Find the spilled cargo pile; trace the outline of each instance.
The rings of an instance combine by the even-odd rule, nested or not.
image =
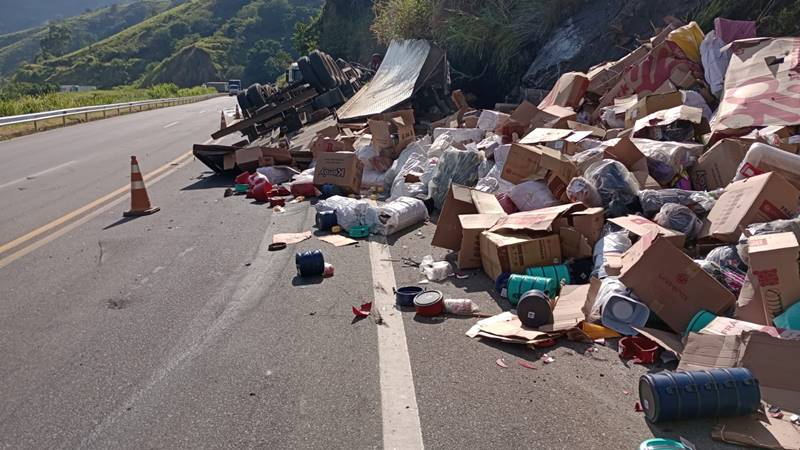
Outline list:
[[[445,280],[457,270],[480,269],[513,309],[476,322],[466,336],[534,347],[560,339],[600,343],[617,338],[621,357],[645,364],[674,361],[678,370],[646,375],[639,381],[640,408],[652,423],[707,417],[720,419],[711,436],[725,442],[764,448],[797,449],[800,445],[800,361],[800,145],[800,99],[794,89],[800,62],[800,38],[757,38],[754,23],[717,19],[714,30],[704,33],[696,24],[670,25],[622,59],[591,68],[587,73],[564,73],[544,101],[491,110],[473,110],[461,92],[432,100],[431,80],[446,79],[432,69],[430,46],[413,42],[398,44],[427,72],[394,65],[389,54],[371,83],[413,78],[391,95],[369,83],[341,108],[338,123],[318,133],[308,147],[313,166],[302,171],[287,149],[252,147],[253,172],[240,176],[236,189],[279,208],[286,202],[317,196],[318,228],[359,238],[370,234],[393,235],[431,218],[437,226],[431,245],[454,251],[454,263],[425,258],[419,268],[431,282]],[[415,306],[419,315],[476,314],[470,301],[445,299],[436,291],[404,288],[398,292],[398,306]],[[414,102],[428,96],[427,108]],[[378,105],[370,92],[383,96]]]

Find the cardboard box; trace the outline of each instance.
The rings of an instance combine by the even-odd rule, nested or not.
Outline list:
[[[755,223],[762,223],[780,219],[787,219],[794,216],[798,209],[798,197],[800,193],[796,188],[777,173],[768,173],[731,183],[717,201],[704,222],[704,227],[701,233],[701,238],[709,238],[725,242],[736,243],[741,233],[740,228]]]
[[[236,164],[236,157],[235,152],[230,152],[223,155],[223,170],[231,170],[235,168]]]
[[[592,131],[576,131],[569,129],[537,128],[518,141],[521,144],[535,145],[539,144],[552,148],[568,155],[573,155],[584,150],[583,140],[592,136]]]
[[[285,147],[261,147],[261,151],[262,157],[267,158],[273,158],[274,164],[283,165],[288,165],[292,164],[293,160],[289,148]]]
[[[453,137],[453,142],[461,144],[464,143],[473,142],[477,143],[483,140],[486,132],[478,128],[435,128],[433,131],[432,137],[434,141],[442,134],[447,133]]]
[[[661,187],[649,174],[647,163],[647,158],[628,136],[608,140],[604,142],[605,147],[604,151],[607,158],[616,160],[622,163],[632,174],[638,182],[641,189],[661,189]]]
[[[321,153],[342,152],[350,152],[354,151],[353,144],[333,138],[326,137],[318,135],[313,139],[309,145],[309,148],[315,160]]]
[[[576,174],[577,169],[567,156],[557,151],[547,147],[526,145],[515,143],[511,147],[501,174],[501,178],[513,183],[518,184],[529,179],[543,179],[546,183],[556,198],[560,198],[564,201],[568,201],[566,197],[566,187]]]
[[[462,230],[459,218],[460,215],[477,214],[506,214],[494,195],[456,184],[452,184],[444,201],[437,223],[431,245],[456,251],[461,250],[462,240]]]
[[[737,168],[744,158],[749,148],[749,144],[743,141],[734,139],[724,139],[719,141],[701,156],[695,166],[690,169],[693,187],[697,190],[714,190],[726,187],[736,175]]]
[[[683,100],[681,92],[676,91],[668,93],[648,95],[638,101],[636,105],[626,111],[625,120],[626,127],[633,128],[637,120],[655,112],[672,108],[683,105]]]
[[[355,153],[349,152],[336,152],[330,153],[326,152],[319,155],[316,159],[316,163],[313,181],[315,185],[332,184],[340,187],[347,193],[354,193],[356,194],[360,192],[363,173],[363,164],[357,157]]]
[[[553,105],[555,105],[577,109],[581,104],[589,84],[589,80],[585,73],[578,72],[569,72],[561,75],[557,82],[549,93],[538,106],[539,109],[543,109]]]
[[[556,105],[552,105],[537,111],[530,122],[533,129],[545,127],[554,128],[568,128],[567,121],[576,121],[576,114],[573,109]]]
[[[497,220],[505,216],[505,214],[467,214],[458,216],[462,234],[461,244],[459,250],[457,261],[458,268],[462,270],[469,269],[476,269],[481,268],[480,239],[480,234],[494,226]]]
[[[732,294],[681,250],[666,239],[649,234],[643,237],[622,256],[622,274],[619,280],[628,288],[675,332],[682,333],[696,313],[704,309],[717,314],[721,314],[733,305],[736,299]]]
[[[242,170],[252,171],[259,167],[259,160],[262,156],[260,147],[250,147],[244,148],[235,151],[235,164]]]
[[[569,128],[575,131],[590,131],[592,137],[602,140],[606,139],[607,131],[605,129],[573,121],[568,121],[567,124]]]
[[[553,223],[553,230],[558,231],[566,227],[574,229],[587,238],[589,245],[594,246],[601,236],[604,223],[604,209],[599,207],[576,211],[571,211],[564,215],[557,218]]]
[[[511,114],[508,119],[509,122],[514,122],[521,125],[526,129],[530,127],[531,122],[539,110],[535,105],[527,101],[523,101]]]
[[[374,116],[368,120],[370,133],[372,136],[372,144],[377,149],[392,149],[394,158],[411,143],[415,140],[414,123],[415,125],[414,111],[409,109],[395,112],[382,114]]]
[[[755,277],[755,287],[759,290],[761,298],[765,299],[768,305],[779,300],[784,310],[800,299],[800,266],[797,261],[800,257],[800,246],[793,231],[782,233],[752,236],[748,240],[750,264],[750,269]]]
[[[760,290],[755,287],[757,283],[752,271],[748,270],[738,298],[733,316],[736,319],[752,323],[763,325],[771,325],[773,319],[766,309],[760,294]]]
[[[629,231],[640,238],[646,235],[654,233],[662,237],[680,249],[684,247],[686,236],[683,234],[663,227],[643,217],[634,215],[628,215],[628,216],[609,219],[609,222],[613,223]]]
[[[684,105],[655,112],[637,120],[633,128],[633,137],[647,138],[655,140],[663,140],[664,127],[679,121],[684,121],[692,123],[694,127],[694,136],[699,141],[701,136],[710,132],[710,127],[707,120],[702,116],[702,109]]]
[[[502,234],[489,231],[481,232],[480,243],[481,260],[484,272],[490,279],[495,280],[502,272],[523,273],[525,269],[529,267],[559,264],[561,260],[560,244],[558,235],[552,234],[537,237],[534,233],[502,231]]]

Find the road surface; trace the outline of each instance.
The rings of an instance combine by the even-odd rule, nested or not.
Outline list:
[[[290,205],[280,214],[240,197],[222,198],[230,179],[211,175],[204,166],[187,155],[193,143],[204,142],[219,123],[219,110],[233,107],[232,98],[219,98],[200,103],[139,113],[0,142],[0,287],[0,447],[113,449],[170,448],[543,448],[635,448],[651,436],[683,436],[703,449],[727,448],[709,440],[711,421],[652,428],[635,409],[638,376],[652,369],[621,361],[612,346],[586,357],[586,345],[560,341],[558,346],[537,351],[468,339],[464,334],[476,319],[426,320],[391,308],[391,287],[418,283],[423,278],[416,267],[405,267],[398,259],[446,254],[429,246],[435,225],[426,224],[385,241],[377,238],[339,249],[312,238],[276,253],[266,250],[274,234],[313,230],[314,212],[308,202]],[[467,278],[428,284],[452,298],[472,298],[488,314],[510,307],[491,292],[489,279],[475,270]],[[138,155],[151,199],[161,213],[129,220],[121,217],[128,205],[129,155]],[[321,248],[336,272],[332,279],[306,281],[295,277],[294,251]],[[351,306],[375,300],[385,321],[381,326],[370,319],[353,322]],[[556,359],[547,366],[540,359],[545,352]],[[518,360],[531,361],[536,369],[519,366]],[[509,368],[495,365],[503,357]]]

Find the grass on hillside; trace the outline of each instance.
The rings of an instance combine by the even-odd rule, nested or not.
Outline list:
[[[179,89],[173,84],[162,84],[146,89],[124,88],[73,93],[54,92],[37,95],[26,95],[11,99],[0,99],[0,117],[25,114],[80,107],[174,97],[182,97],[209,94],[216,92],[214,89],[199,87]]]

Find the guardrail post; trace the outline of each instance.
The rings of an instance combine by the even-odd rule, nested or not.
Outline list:
[[[89,120],[89,114],[87,111],[85,114],[85,121],[88,122]]]
[[[34,131],[38,131],[37,121],[35,119],[33,122],[34,127]]]
[[[65,127],[66,125],[66,113],[65,111],[62,115],[62,126]]]

